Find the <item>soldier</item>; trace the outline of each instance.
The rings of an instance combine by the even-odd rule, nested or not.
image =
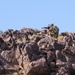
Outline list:
[[[59,33],[59,29],[56,25],[55,27],[54,24],[49,24],[49,26],[48,27],[44,27],[42,28],[46,29],[48,35],[52,37],[57,38]]]
[[[52,23],[50,26],[49,32],[48,30],[50,36],[56,38],[58,37],[59,32],[59,28],[58,27],[53,25]]]

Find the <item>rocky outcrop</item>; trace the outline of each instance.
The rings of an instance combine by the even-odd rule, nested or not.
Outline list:
[[[75,57],[75,33],[64,32],[59,34],[59,28],[53,24],[52,24],[47,27],[43,27],[43,30],[37,30],[29,28],[24,28],[20,30],[16,30],[14,31],[13,29],[9,29],[1,34],[0,35],[0,75],[75,75],[75,59],[74,61]]]

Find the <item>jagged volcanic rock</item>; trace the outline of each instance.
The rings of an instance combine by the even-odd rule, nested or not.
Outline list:
[[[9,29],[1,34],[0,35],[0,75],[75,75],[75,33],[64,32],[59,34],[59,28],[53,24],[49,25],[48,27],[44,27],[43,30],[37,30],[29,28],[24,28],[20,30],[16,30],[14,31],[13,29]]]

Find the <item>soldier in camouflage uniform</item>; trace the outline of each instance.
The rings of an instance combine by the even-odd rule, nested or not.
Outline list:
[[[42,27],[47,30],[48,35],[52,37],[57,38],[59,33],[59,29],[56,25],[55,27],[54,24],[49,24],[49,26],[47,27]]]

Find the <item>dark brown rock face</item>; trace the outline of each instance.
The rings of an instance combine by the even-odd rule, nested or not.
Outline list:
[[[64,33],[59,34],[59,29],[58,27],[53,25],[53,24],[49,25],[48,27],[44,27],[44,30],[38,31],[40,30],[36,30],[29,28],[22,28],[24,29],[14,31],[13,29],[9,29],[3,33],[1,34],[0,35],[0,75],[75,75],[75,33],[64,32]]]

